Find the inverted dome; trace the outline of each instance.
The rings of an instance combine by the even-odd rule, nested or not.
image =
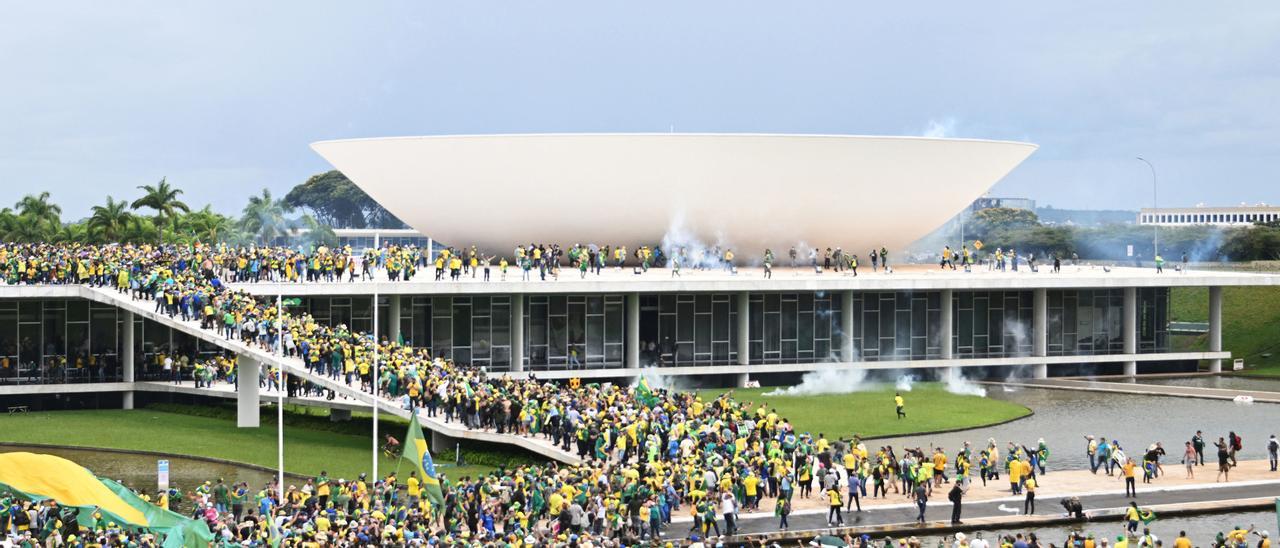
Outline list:
[[[756,257],[768,246],[781,258],[790,246],[840,247],[856,253],[884,246],[894,252],[926,234],[966,207],[1035,151],[1036,145],[1021,142],[876,136],[734,134],[531,134],[400,137],[315,142],[310,146],[388,210],[420,232],[448,245],[477,247],[506,256],[516,244],[541,243],[653,246],[677,231],[682,239],[733,248],[740,257]]]

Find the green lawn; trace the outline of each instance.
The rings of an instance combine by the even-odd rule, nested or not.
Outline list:
[[[1223,292],[1223,349],[1231,352],[1235,358],[1244,358],[1248,374],[1271,376],[1280,376],[1280,287],[1224,287]],[[1170,299],[1170,321],[1206,322],[1208,318],[1208,288],[1172,288]],[[1176,350],[1207,350],[1207,335],[1174,337],[1173,344]]]
[[[831,394],[807,396],[763,396],[774,388],[738,389],[734,391],[735,400],[753,402],[753,408],[763,403],[790,421],[799,432],[825,433],[828,438],[850,438],[855,432],[865,437],[879,437],[984,426],[1028,415],[1032,412],[1025,407],[1010,402],[979,397],[958,395],[946,391],[940,383],[917,383],[910,392],[903,392],[907,419],[896,419],[893,385],[876,385],[870,390],[844,394]],[[726,390],[699,390],[705,402]]]
[[[270,467],[277,465],[277,436],[274,410],[263,411],[261,428],[236,428],[234,419],[197,414],[218,415],[225,411],[217,407],[165,406],[159,409],[60,411],[35,412],[4,417],[0,431],[0,441],[156,451],[174,454],[211,457]],[[338,429],[359,429],[359,422],[352,426],[336,426],[326,431],[315,417],[286,417],[285,442],[286,470],[310,476],[324,470],[334,477],[353,477],[370,469],[371,436],[334,431]],[[452,477],[492,471],[493,465],[449,467],[446,472]],[[405,429],[404,420],[396,424],[380,422],[380,426],[402,440]],[[396,467],[396,460],[384,457],[380,461],[380,470],[390,470]],[[437,462],[450,463],[454,452],[437,457]],[[513,460],[521,461],[526,457],[514,455]]]

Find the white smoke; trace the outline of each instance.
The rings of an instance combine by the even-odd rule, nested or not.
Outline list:
[[[679,260],[682,268],[699,269],[715,269],[720,267],[720,260],[725,250],[732,248],[721,232],[717,231],[715,243],[709,245],[692,232],[686,224],[684,212],[680,210],[673,215],[659,246],[668,261]],[[739,264],[749,262],[748,257],[754,257],[756,252],[748,250],[734,250]]]
[[[943,382],[946,390],[951,393],[962,395],[969,395],[983,397],[987,395],[986,389],[980,386],[963,376],[959,368],[951,367],[953,368],[946,368],[943,375]]]
[[[803,396],[825,394],[836,394],[856,392],[867,388],[866,378],[867,374],[865,370],[857,369],[838,370],[834,369],[822,369],[805,374],[800,384],[784,388],[780,387],[764,394],[764,396]]]
[[[930,119],[922,133],[923,137],[934,138],[946,138],[954,136],[957,123],[956,119],[952,117],[945,117],[940,120],[934,119]]]
[[[655,371],[656,367],[645,367],[640,369],[641,373],[636,380],[637,385],[641,379],[647,381],[649,388],[655,391],[664,390],[671,392],[677,391],[681,388],[676,385],[672,376],[658,375]]]
[[[1010,347],[1008,340],[1012,335],[1012,348],[1015,350],[1010,355],[1017,357],[1023,357],[1031,355],[1031,351],[1019,350],[1026,344],[1030,338],[1030,329],[1025,323],[1015,319],[1010,319],[1006,318],[1004,323],[1005,343],[1006,350]],[[1023,365],[1019,365],[1011,367],[1005,381],[1011,381],[1029,376],[1026,373],[1027,366]]]
[[[903,375],[897,378],[895,385],[896,390],[904,392],[908,392],[912,391],[913,385],[917,379],[915,375]]]

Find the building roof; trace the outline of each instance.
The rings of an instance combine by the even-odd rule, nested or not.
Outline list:
[[[438,241],[455,246],[476,245],[492,253],[509,254],[516,244],[541,243],[652,246],[666,240],[672,246],[719,246],[755,256],[769,246],[780,256],[791,246],[866,250],[883,246],[898,251],[956,215],[1035,151],[1036,144],[1003,141],[836,135],[703,134],[532,134],[402,137],[313,142],[312,148],[399,218]]]

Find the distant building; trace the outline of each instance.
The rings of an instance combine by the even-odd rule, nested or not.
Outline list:
[[[1182,226],[1208,225],[1217,226],[1244,226],[1259,222],[1272,222],[1280,220],[1280,206],[1272,206],[1265,204],[1249,206],[1207,207],[1201,206],[1182,208],[1142,208],[1137,215],[1139,225]]]
[[[383,246],[390,245],[412,245],[425,248],[431,240],[414,229],[368,229],[346,228],[334,228],[333,231],[338,239],[339,247],[350,245],[353,250],[358,251],[375,247],[375,245]]]
[[[1063,209],[1050,206],[1043,206],[1036,209],[1037,216],[1041,223],[1049,225],[1099,226],[1110,224],[1133,224],[1137,216],[1137,210],[1101,210],[1079,209]]]
[[[1035,211],[1036,207],[1036,203],[1034,199],[1009,197],[995,197],[984,196],[972,201],[968,211],[975,212],[985,209],[994,208],[1021,209],[1026,210]]]

